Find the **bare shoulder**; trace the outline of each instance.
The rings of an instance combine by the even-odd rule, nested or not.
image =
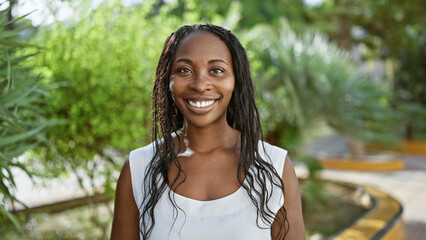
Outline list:
[[[282,176],[282,180],[288,182],[294,182],[298,183],[298,181],[294,168],[292,161],[288,155],[285,158],[284,168],[283,169]]]
[[[306,239],[305,229],[304,224],[302,212],[301,200],[299,184],[292,162],[290,157],[286,156],[282,177],[283,182],[284,186],[284,206],[286,210],[287,214],[287,218],[289,222],[289,231],[286,239]]]
[[[139,215],[138,208],[134,199],[133,195],[130,169],[129,164],[129,160],[127,159],[124,164],[117,183],[115,199],[114,210],[114,215],[111,236],[111,240],[118,239],[139,239]]]
[[[116,193],[116,198],[117,196],[118,195],[122,195],[127,197],[133,192],[132,189],[131,177],[129,160],[128,157],[123,165],[119,178],[117,182]]]

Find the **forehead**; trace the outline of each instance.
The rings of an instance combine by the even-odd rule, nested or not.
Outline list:
[[[199,31],[191,33],[182,40],[179,44],[176,50],[174,57],[174,61],[179,58],[185,57],[186,58],[192,57],[201,58],[218,58],[226,60],[231,64],[232,60],[231,54],[228,47],[225,42],[221,40],[218,36],[210,32]]]

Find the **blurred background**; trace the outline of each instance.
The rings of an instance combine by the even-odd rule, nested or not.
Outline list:
[[[311,239],[326,239],[334,237],[372,207],[361,203],[350,188],[323,181],[328,175],[348,182],[364,176],[364,184],[374,184],[383,180],[396,182],[413,181],[416,187],[410,192],[391,193],[407,209],[415,208],[426,213],[421,205],[410,205],[406,197],[417,193],[426,179],[426,44],[426,3],[422,0],[262,0],[205,1],[200,0],[0,0],[0,234],[3,239],[109,239],[112,218],[114,191],[119,172],[129,151],[151,142],[151,96],[156,67],[165,39],[181,25],[209,22],[232,30],[246,48],[250,61],[265,139],[271,143],[288,149],[295,162],[300,179],[307,234]],[[396,169],[367,169],[368,175],[358,169],[341,170],[326,171],[324,163],[330,158],[352,163],[370,163],[397,162]],[[426,229],[426,217],[415,218],[410,224],[411,215],[406,215],[406,239],[413,239]],[[415,169],[416,179],[407,180]]]

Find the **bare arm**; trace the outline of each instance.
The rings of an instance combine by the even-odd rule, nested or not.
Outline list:
[[[282,178],[284,185],[285,195],[284,206],[287,212],[287,217],[290,227],[287,235],[285,239],[290,240],[294,239],[298,240],[302,239],[306,239],[305,227],[303,221],[301,201],[300,192],[298,181],[292,164],[290,158],[287,157],[284,165],[284,169],[282,174]],[[275,221],[272,226],[271,232],[273,236],[279,232],[279,225],[276,218],[282,217],[283,212],[283,208],[278,211]],[[283,236],[281,234],[281,239]]]
[[[139,230],[138,226],[139,222],[139,215],[138,208],[135,202],[132,189],[131,180],[130,169],[128,159],[124,164],[119,178],[117,183],[115,199],[114,216],[113,220],[111,236],[111,240],[117,240],[121,239],[132,240],[139,240]]]

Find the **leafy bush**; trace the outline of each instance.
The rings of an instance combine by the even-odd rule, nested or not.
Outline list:
[[[109,194],[113,195],[112,186],[116,179],[116,173],[123,163],[123,158],[130,150],[146,144],[151,140],[150,134],[151,96],[156,66],[164,41],[169,34],[180,25],[180,20],[165,16],[151,17],[149,11],[150,7],[144,5],[128,8],[116,4],[105,4],[70,23],[55,22],[52,26],[44,27],[35,41],[44,48],[38,57],[39,71],[49,77],[44,80],[49,83],[67,83],[67,87],[57,89],[52,92],[52,101],[46,109],[49,117],[67,119],[69,124],[57,127],[47,135],[57,152],[40,149],[37,154],[48,172],[61,172],[65,170],[75,172],[82,170],[90,178],[100,178]],[[116,161],[117,154],[110,154],[104,149],[113,149],[118,155],[120,160]],[[95,156],[101,157],[102,161],[94,161]]]
[[[48,86],[39,82],[40,78],[31,74],[32,67],[26,63],[32,54],[22,54],[29,49],[34,53],[35,47],[26,43],[19,34],[22,30],[15,28],[11,25],[22,19],[8,20],[7,15],[10,8],[0,11],[0,223],[4,223],[8,219],[12,221],[15,226],[20,227],[17,219],[9,212],[5,208],[5,204],[10,208],[15,201],[20,201],[14,197],[14,190],[16,186],[12,170],[14,167],[19,168],[25,171],[30,175],[25,165],[19,162],[16,158],[21,155],[27,150],[32,148],[42,143],[47,143],[45,136],[46,131],[59,122],[47,120],[43,107],[45,104],[46,91]]]

